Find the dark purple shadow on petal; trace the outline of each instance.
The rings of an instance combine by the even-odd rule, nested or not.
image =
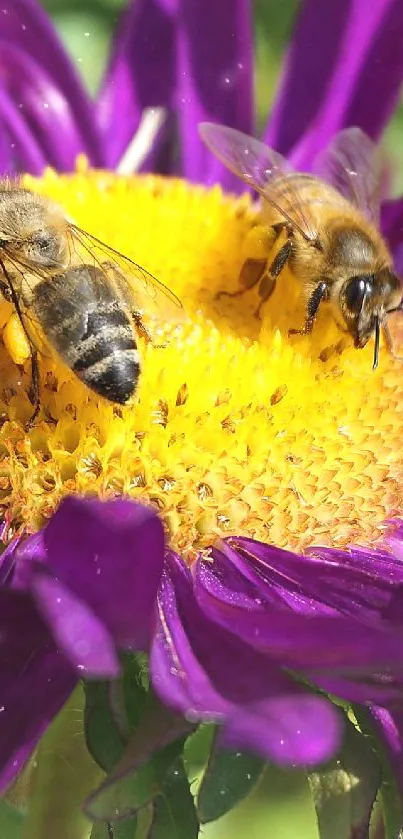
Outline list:
[[[177,102],[183,175],[191,180],[210,184],[218,182],[231,191],[244,192],[246,187],[233,175],[208,151],[198,134],[198,123],[202,121],[212,121],[226,124],[250,134],[254,131],[253,114],[253,42],[250,4],[245,0],[219,0],[213,8],[207,9],[204,0],[179,0],[179,68]]]
[[[47,553],[49,572],[59,579],[79,599],[89,607],[108,629],[118,647],[134,649],[147,649],[154,616],[154,606],[163,565],[164,537],[162,524],[151,508],[126,500],[115,500],[106,502],[72,497],[64,500],[44,531],[44,542]]]
[[[26,140],[23,148],[21,132],[19,138],[20,156],[23,152],[23,163],[27,162],[27,169],[38,173],[40,160],[34,160],[30,144],[40,150],[40,155],[45,162],[61,171],[74,169],[76,156],[81,152],[89,152],[86,124],[78,123],[69,101],[59,88],[55,86],[51,76],[27,54],[20,49],[6,43],[0,38],[0,82],[6,90],[12,102],[16,103],[21,120],[25,125]]]
[[[102,166],[105,162],[101,139],[96,128],[92,104],[69,57],[41,5],[33,0],[4,0],[1,5],[0,14],[0,41],[12,48],[16,48],[32,58],[35,63],[52,79],[55,86],[69,103],[69,108],[77,131],[81,131],[86,140],[84,150],[94,166]]]
[[[77,682],[77,676],[73,669],[58,652],[46,627],[28,596],[18,592],[0,589],[0,789],[5,789],[17,775],[32,752],[49,723],[65,702]]]
[[[131,3],[122,17],[114,42],[113,50],[97,101],[97,121],[103,136],[107,157],[107,165],[112,168],[118,163],[138,128],[143,110],[149,107],[164,107],[168,109],[173,108],[176,75],[175,58],[175,26],[170,4],[161,0],[137,0]]]
[[[194,599],[192,579],[188,571],[173,554],[168,554],[159,595],[159,623],[152,648],[150,663],[153,685],[162,700],[171,707],[184,713],[189,721],[205,720],[219,722],[224,728],[224,736],[228,744],[249,747],[267,757],[285,764],[313,764],[328,758],[338,747],[341,735],[340,720],[337,712],[329,702],[302,689],[280,670],[277,665],[245,643],[206,619]]]
[[[375,0],[369,4],[364,0],[341,0],[325,3],[320,0],[307,0],[302,8],[288,57],[278,98],[265,133],[265,141],[284,154],[292,154],[293,163],[302,169],[309,168],[316,154],[328,144],[334,133],[351,124],[358,125],[373,138],[378,138],[397,102],[403,74],[403,21],[400,0]]]

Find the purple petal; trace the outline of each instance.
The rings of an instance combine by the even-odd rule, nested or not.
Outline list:
[[[367,699],[371,700],[371,687],[374,680],[378,700],[382,686],[375,677],[380,668],[385,675],[402,674],[403,624],[383,627],[345,616],[302,614],[265,602],[257,586],[255,595],[256,609],[246,609],[238,597],[231,600],[231,578],[226,579],[221,567],[218,574],[215,566],[220,567],[220,554],[213,549],[210,562],[198,561],[196,568],[195,593],[202,610],[208,617],[255,649],[260,651],[279,664],[309,676],[318,683],[320,678],[340,677],[367,683]],[[385,696],[390,697],[391,689],[388,678],[385,682]],[[333,681],[334,693],[344,696]]]
[[[49,723],[62,706],[77,682],[77,676],[73,669],[58,652],[45,625],[41,620],[28,596],[19,592],[0,590],[0,790],[9,785],[23,767]]]
[[[388,759],[394,776],[402,796],[403,796],[403,711],[401,707],[397,707],[390,711],[384,708],[373,706],[366,710],[372,721],[372,728],[376,737]]]
[[[62,502],[57,512],[44,531],[44,541],[50,573],[56,577],[103,622],[113,637],[117,646],[146,650],[152,627],[155,599],[163,565],[164,537],[162,524],[151,508],[125,500],[116,500],[104,503],[90,499],[68,498]]]
[[[159,622],[151,653],[151,671],[154,688],[167,705],[184,713],[188,721],[205,720],[218,722],[224,727],[223,736],[228,744],[253,748],[265,757],[286,764],[295,763],[311,765],[326,759],[336,750],[340,742],[341,730],[340,717],[331,703],[300,688],[265,657],[206,619],[194,599],[190,574],[171,553],[167,559],[159,596]]]
[[[23,150],[28,159],[31,153],[29,147],[30,141],[39,148],[46,162],[60,170],[70,169],[74,168],[76,156],[81,152],[89,151],[86,123],[79,123],[69,101],[55,84],[51,76],[26,53],[0,39],[0,79],[12,101],[18,104],[19,115],[26,125],[27,139]],[[12,125],[8,124],[8,129],[13,141]],[[20,131],[17,138],[21,147],[22,136]]]
[[[155,107],[173,108],[176,69],[175,62],[175,28],[173,15],[168,0],[137,0],[130,4],[123,16],[114,43],[113,50],[97,103],[98,124],[104,139],[108,167],[114,168],[122,157],[138,128],[144,109]]]
[[[33,135],[31,128],[25,119],[21,111],[7,92],[0,87],[0,117],[2,144],[2,154],[0,160],[0,172],[5,173],[27,171],[38,174],[42,172],[47,164],[47,160],[44,151],[40,146],[37,139]]]
[[[303,5],[290,51],[287,59],[281,87],[265,136],[265,141],[287,156],[292,152],[293,163],[302,169],[309,168],[316,154],[328,144],[334,133],[351,124],[357,125],[374,138],[378,138],[393,111],[398,100],[403,73],[403,18],[400,0],[374,0],[369,4],[364,0],[306,0]]]
[[[54,640],[83,678],[115,678],[119,675],[120,669],[113,641],[105,627],[88,608],[69,592],[61,583],[42,572],[38,572],[32,586],[38,610],[48,625]]]
[[[305,693],[282,694],[279,685],[279,695],[261,703],[261,707],[254,705],[251,712],[247,709],[231,716],[220,737],[221,744],[234,748],[248,748],[283,765],[293,765],[314,766],[330,758],[340,745],[342,733],[342,720],[329,702],[323,698]]]
[[[381,227],[384,234],[393,253],[395,269],[401,276],[403,273],[403,198],[396,199],[383,202],[381,209]]]
[[[251,134],[254,130],[253,119],[253,46],[250,3],[245,0],[220,0],[214,7],[214,13],[208,12],[204,0],[180,0],[179,56],[178,113],[183,174],[188,179],[209,184],[219,182],[223,187],[238,192],[246,189],[207,149],[198,135],[198,123],[202,121],[220,122]]]
[[[101,141],[96,128],[92,106],[77,73],[54,29],[39,3],[32,0],[5,0],[0,10],[0,29],[1,55],[5,47],[15,50],[31,58],[34,66],[42,68],[43,75],[52,80],[53,87],[59,91],[57,96],[69,103],[69,108],[76,132],[80,130],[86,141],[81,150],[86,152],[94,165],[102,166],[104,162]]]
[[[251,539],[240,537],[232,537],[213,550],[215,565],[209,569],[215,577],[220,588],[220,596],[232,600],[242,581],[248,581],[251,601],[249,608],[260,609],[263,601],[270,606],[288,607],[293,611],[315,616],[348,614],[357,616],[362,620],[380,622],[396,597],[396,582],[403,577],[402,565],[387,552],[341,551],[331,549],[313,548],[308,556],[303,556]],[[376,564],[379,573],[374,577],[373,570]]]

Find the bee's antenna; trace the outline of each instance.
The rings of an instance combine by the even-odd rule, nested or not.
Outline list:
[[[380,333],[380,324],[378,315],[375,319],[375,342],[374,351],[373,370],[377,369],[379,358]]]

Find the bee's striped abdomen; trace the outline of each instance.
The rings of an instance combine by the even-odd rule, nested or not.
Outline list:
[[[82,265],[43,281],[35,287],[33,305],[37,317],[50,343],[76,375],[90,388],[101,396],[115,403],[126,404],[134,394],[140,371],[139,357],[131,317],[109,283],[106,275],[99,267]]]

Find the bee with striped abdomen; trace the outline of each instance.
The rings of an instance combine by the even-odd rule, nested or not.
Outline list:
[[[181,309],[181,304],[172,292],[141,267],[67,220],[62,209],[51,200],[4,180],[0,185],[0,291],[13,305],[29,341],[32,364],[31,397],[37,409],[39,404],[39,376],[36,345],[37,333],[85,385],[97,394],[113,403],[124,405],[130,402],[136,390],[140,369],[136,332],[149,337],[141,318],[144,312],[167,316]]]

